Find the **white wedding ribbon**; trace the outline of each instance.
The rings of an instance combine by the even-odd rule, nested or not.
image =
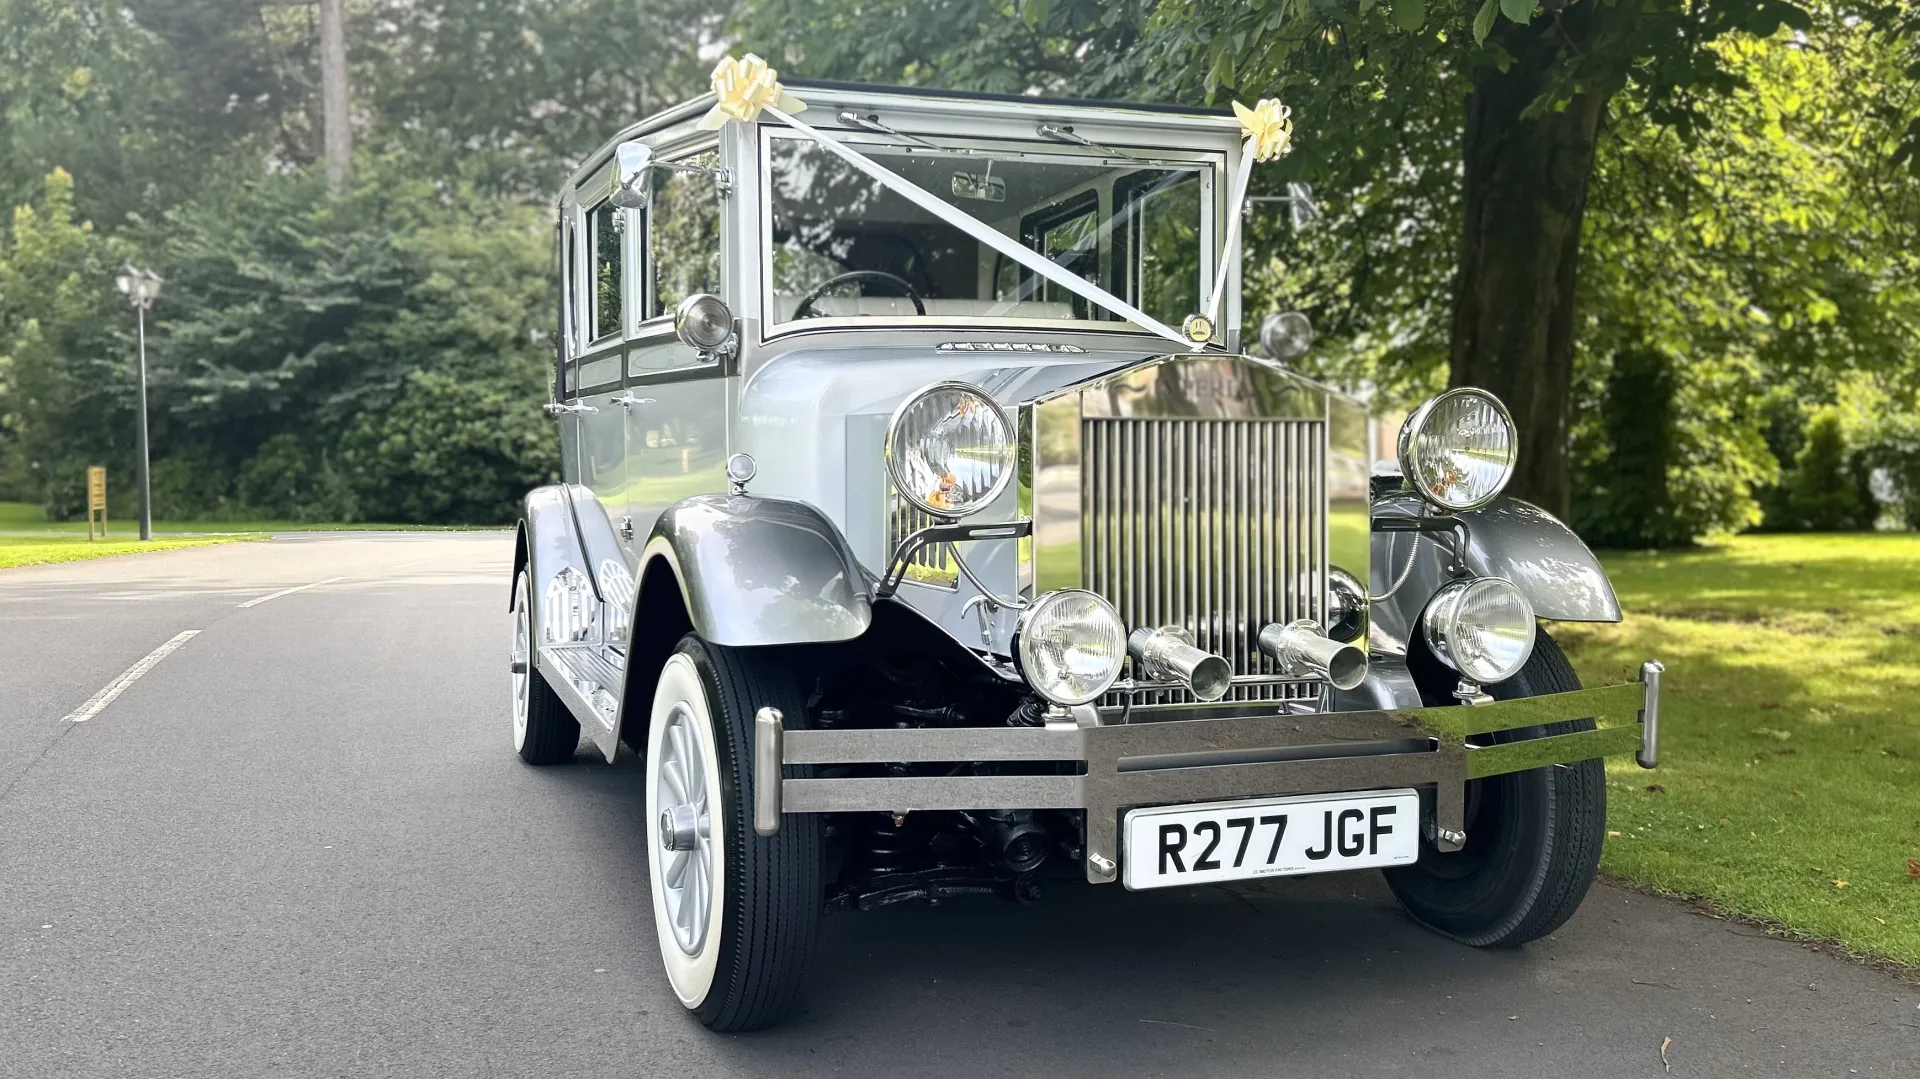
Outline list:
[[[798,120],[774,104],[764,104],[763,110],[811,139],[858,170],[873,178],[933,215],[1044,278],[1160,336],[1198,352],[1207,342],[1193,342],[1180,333],[1106,290],[1069,271],[848,146]],[[1252,157],[1251,153],[1244,159],[1238,189],[1243,192]],[[1229,227],[1229,244],[1237,234],[1237,212]],[[1213,304],[1217,311],[1220,285],[1216,283]],[[1225,262],[1221,265],[1221,281],[1225,273]]]
[[[1225,240],[1211,293],[1207,315],[1208,325],[1217,327],[1228,269],[1237,260],[1245,198],[1249,183],[1252,166],[1256,159],[1254,139],[1249,138],[1243,152],[1229,201]]]

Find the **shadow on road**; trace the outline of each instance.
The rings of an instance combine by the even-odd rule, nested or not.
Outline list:
[[[1174,1068],[1195,1057],[1272,1062],[1276,1048],[1291,1047],[1316,1055],[1361,1041],[1378,1050],[1383,1037],[1430,1058],[1462,1050],[1458,1020],[1464,1013],[1505,1025],[1520,1011],[1539,1013],[1539,994],[1552,994],[1561,981],[1554,939],[1524,950],[1477,951],[1444,940],[1406,919],[1376,873],[1371,872],[1136,894],[1115,886],[1057,885],[1035,906],[978,898],[827,915],[801,1009],[781,1028],[753,1035],[720,1039],[687,1027],[744,1074],[791,1070],[795,1055],[881,1069],[901,1051],[963,1071],[965,1061],[1021,1061],[1020,1074],[1094,1074],[1117,1059]],[[633,821],[633,827],[606,837],[608,854],[644,868],[640,773],[631,757],[610,768],[583,755],[575,767],[545,773],[593,802],[592,812]],[[642,886],[621,898],[644,955],[635,962],[652,965],[650,896]],[[655,1016],[679,1010],[662,986],[659,999],[640,1003]]]

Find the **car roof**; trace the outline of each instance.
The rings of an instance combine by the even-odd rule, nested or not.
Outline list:
[[[845,92],[896,95],[936,99],[993,101],[1056,107],[1109,109],[1167,114],[1219,117],[1232,116],[1231,110],[1171,104],[987,92],[802,78],[791,78],[782,83],[790,89],[811,88]]]
[[[1172,117],[1182,117],[1211,133],[1239,135],[1239,123],[1229,110],[1164,104],[980,92],[795,78],[782,82],[787,89],[839,97],[847,104],[864,104],[895,97],[913,112],[962,114],[979,110],[966,108],[970,102],[1040,113],[1052,110],[1098,111],[1088,118],[1124,124],[1137,123],[1166,127]],[[677,104],[627,126],[584,159],[569,177],[565,190],[574,188],[609,159],[618,142],[694,118],[712,106],[715,96],[710,92]]]

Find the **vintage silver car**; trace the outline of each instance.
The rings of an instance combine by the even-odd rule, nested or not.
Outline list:
[[[644,816],[604,824],[645,830],[658,948],[679,1001],[719,1031],[766,1026],[794,1002],[823,911],[981,893],[1031,900],[1086,883],[1149,889],[1303,873],[1379,868],[1414,919],[1472,946],[1524,943],[1562,925],[1589,889],[1605,833],[1603,756],[1628,752],[1655,764],[1659,664],[1644,664],[1638,681],[1585,690],[1540,621],[1619,621],[1620,607],[1600,564],[1562,522],[1501,492],[1515,464],[1514,424],[1498,400],[1473,388],[1444,392],[1383,433],[1357,400],[1290,370],[1309,340],[1297,313],[1268,319],[1259,356],[1243,348],[1232,183],[1247,147],[1234,116],[1216,111],[797,82],[807,119],[702,125],[711,95],[633,124],[585,162],[559,196],[560,323],[554,399],[566,481],[528,494],[513,556],[512,743],[530,765],[564,764],[586,739],[611,763],[627,744],[644,772]]]

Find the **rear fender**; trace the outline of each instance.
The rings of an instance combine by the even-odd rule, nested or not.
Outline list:
[[[591,491],[576,485],[549,485],[531,490],[523,501],[516,540],[515,571],[527,569],[534,612],[535,643],[556,643],[569,641],[622,642],[627,634],[635,587],[610,525]]]

